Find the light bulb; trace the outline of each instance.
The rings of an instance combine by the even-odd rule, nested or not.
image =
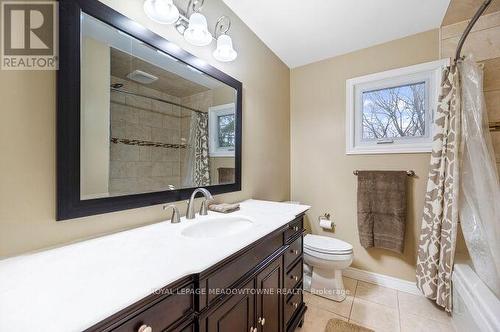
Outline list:
[[[179,16],[179,12],[178,8],[174,5],[173,0],[145,0],[144,5],[144,10],[147,16],[152,20],[161,24],[173,24],[178,20]]]
[[[213,55],[216,60],[223,62],[229,62],[235,60],[237,56],[237,52],[234,50],[231,37],[227,35],[223,34],[218,37],[217,42],[217,48],[214,50]]]
[[[208,30],[206,18],[202,14],[198,13],[193,13],[189,19],[189,24],[187,29],[185,30],[184,35],[185,40],[191,44],[197,46],[205,46],[211,43],[212,39],[212,35]]]

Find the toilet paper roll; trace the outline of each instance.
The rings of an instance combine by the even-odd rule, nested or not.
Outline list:
[[[321,228],[328,229],[332,229],[333,227],[333,222],[331,220],[325,219],[321,219],[319,223]]]

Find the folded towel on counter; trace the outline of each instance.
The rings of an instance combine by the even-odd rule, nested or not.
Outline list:
[[[228,203],[221,203],[219,204],[213,203],[208,206],[209,210],[216,212],[223,213],[228,213],[233,212],[239,210],[240,205],[239,204],[239,203],[230,204]]]
[[[391,250],[403,254],[406,220],[406,191],[407,175],[405,171],[359,171],[358,176],[357,206],[358,228],[359,236],[361,245],[365,248],[375,247]]]

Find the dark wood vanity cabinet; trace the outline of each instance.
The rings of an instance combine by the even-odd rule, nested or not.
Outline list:
[[[253,279],[242,288],[240,293],[232,296],[219,307],[204,319],[201,319],[199,326],[201,331],[225,331],[229,332],[234,331],[253,331],[255,324],[255,294],[253,291],[255,283]]]
[[[290,223],[255,242],[203,272],[184,278],[94,326],[87,331],[151,332],[161,331],[176,332],[291,332],[301,325],[307,308],[303,302],[302,287],[303,217],[299,216]]]
[[[256,289],[259,293],[257,295],[257,304],[256,308],[257,316],[257,320],[256,325],[259,331],[266,332],[281,331],[283,299],[282,293],[283,285],[283,265],[282,258],[280,257],[256,276]]]

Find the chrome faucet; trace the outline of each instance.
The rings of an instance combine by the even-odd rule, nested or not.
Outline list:
[[[167,210],[170,208],[174,209],[173,210],[171,218],[171,222],[172,224],[181,222],[180,221],[180,214],[178,209],[175,205],[171,204],[172,205],[165,205],[163,206],[163,210]]]
[[[202,203],[200,210],[200,215],[207,215],[208,213],[208,202],[209,200],[213,200],[213,198],[211,194],[207,189],[203,188],[198,188],[193,191],[193,192],[188,202],[187,210],[186,215],[186,219],[194,219],[195,217],[194,206],[194,199],[197,193],[202,193],[204,197],[204,201]]]

